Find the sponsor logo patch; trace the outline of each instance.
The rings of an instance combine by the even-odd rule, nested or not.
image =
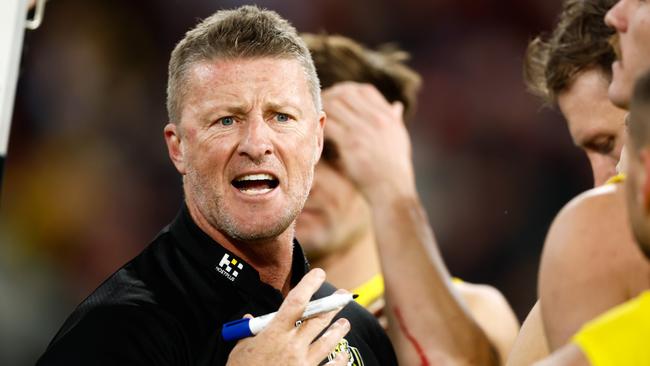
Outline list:
[[[222,258],[217,267],[215,267],[216,271],[223,275],[231,281],[235,281],[241,270],[243,270],[243,264],[239,262],[234,258],[231,259],[227,252]]]

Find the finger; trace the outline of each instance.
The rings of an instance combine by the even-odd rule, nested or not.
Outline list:
[[[312,364],[319,362],[325,358],[348,332],[350,329],[350,324],[345,318],[341,318],[332,324],[323,335],[320,336],[317,340],[313,342],[309,348],[308,357]]]
[[[319,315],[303,321],[302,325],[300,327],[299,332],[301,336],[306,340],[307,344],[311,343],[317,335],[321,333],[332,321],[335,316],[341,309],[336,309]]]
[[[377,91],[375,87],[369,84],[362,84],[350,82],[344,82],[332,87],[333,90],[323,95],[323,102],[324,108],[327,113],[334,113],[339,115],[340,122],[345,123],[355,122],[355,124],[364,123],[362,126],[367,124],[366,120],[370,118],[376,118],[380,117],[386,113],[390,112],[390,105],[381,94]]]
[[[350,129],[350,122],[360,118],[356,112],[352,110],[348,104],[341,97],[336,99],[331,99],[323,101],[325,111],[328,117],[328,124],[337,124],[343,128]]]
[[[331,119],[328,121],[333,123],[328,123],[324,130],[324,135],[325,139],[329,139],[333,144],[337,146],[342,145],[345,147],[345,137],[349,132],[345,129],[338,123],[334,120]]]
[[[386,120],[394,120],[395,116],[392,105],[371,85],[358,85],[348,93],[338,95],[335,100],[343,104],[348,113],[341,122],[346,124],[348,129],[372,128]]]
[[[350,356],[347,352],[339,352],[333,360],[326,363],[325,366],[344,366],[348,364]]]
[[[387,113],[391,113],[392,106],[384,96],[376,87],[370,84],[357,84],[349,91],[351,92],[341,97],[348,103],[349,103],[351,108],[361,115],[368,117],[380,118]]]
[[[387,100],[385,96],[379,90],[379,89],[372,84],[368,83],[364,83],[359,85],[358,91],[362,94],[369,100],[373,102],[373,104],[383,104],[381,105],[391,104]]]
[[[274,319],[270,322],[269,327],[280,327],[280,329],[289,330],[295,328],[295,322],[301,318],[305,308],[312,296],[321,286],[325,279],[325,272],[319,268],[315,268],[305,275],[297,285],[290,291],[280,307]]]
[[[331,92],[327,93],[328,97],[347,99],[361,96],[368,103],[375,105],[384,105],[388,103],[384,96],[374,85],[367,83],[361,83],[348,81],[337,84],[331,88]],[[351,106],[355,108],[355,105]]]
[[[364,107],[369,108],[373,111],[377,110],[383,113],[388,112],[391,108],[391,104],[385,97],[374,85],[370,84],[360,84],[356,90],[356,93],[352,94],[353,98],[352,101],[363,101],[366,103],[358,103],[359,108]]]

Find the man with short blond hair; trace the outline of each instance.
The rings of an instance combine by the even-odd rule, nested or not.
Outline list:
[[[163,130],[171,160],[183,179],[185,202],[176,219],[158,235],[151,245],[107,280],[75,310],[49,346],[38,365],[126,364],[139,365],[314,365],[393,365],[397,363],[390,341],[374,318],[354,302],[344,307],[340,314],[333,311],[299,322],[309,300],[334,293],[322,270],[309,270],[301,249],[294,239],[294,221],[301,210],[311,187],[314,167],[322,151],[325,116],[321,110],[318,80],[308,50],[292,26],[275,13],[247,5],[234,10],[220,11],[199,24],[175,47],[170,61],[168,93],[169,122]],[[221,328],[224,323],[240,319],[247,314],[258,316],[278,310],[276,317],[259,334],[236,343],[222,339]]]

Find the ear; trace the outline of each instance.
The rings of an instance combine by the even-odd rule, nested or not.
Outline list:
[[[176,168],[178,172],[182,175],[186,175],[186,169],[184,161],[184,150],[182,144],[183,143],[180,128],[177,124],[172,123],[168,123],[164,129],[164,136],[166,143],[168,151],[169,156]]]
[[[639,173],[641,182],[640,183],[642,190],[643,198],[643,202],[646,212],[650,211],[650,178],[650,159],[650,147],[645,147],[640,151],[639,156],[641,163],[642,168]]]
[[[315,157],[314,163],[315,163],[319,160],[323,150],[324,142],[324,129],[326,122],[327,117],[325,112],[321,111],[319,115],[318,123],[317,128],[317,146],[318,148],[317,153]]]

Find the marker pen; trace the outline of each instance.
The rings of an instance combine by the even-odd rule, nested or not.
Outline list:
[[[262,331],[275,316],[277,312],[267,314],[253,318],[245,318],[225,323],[222,327],[222,338],[227,341],[232,341],[255,335]],[[309,302],[299,321],[302,321],[310,318],[336,309],[345,306],[359,295],[346,293],[347,294],[335,294]]]

